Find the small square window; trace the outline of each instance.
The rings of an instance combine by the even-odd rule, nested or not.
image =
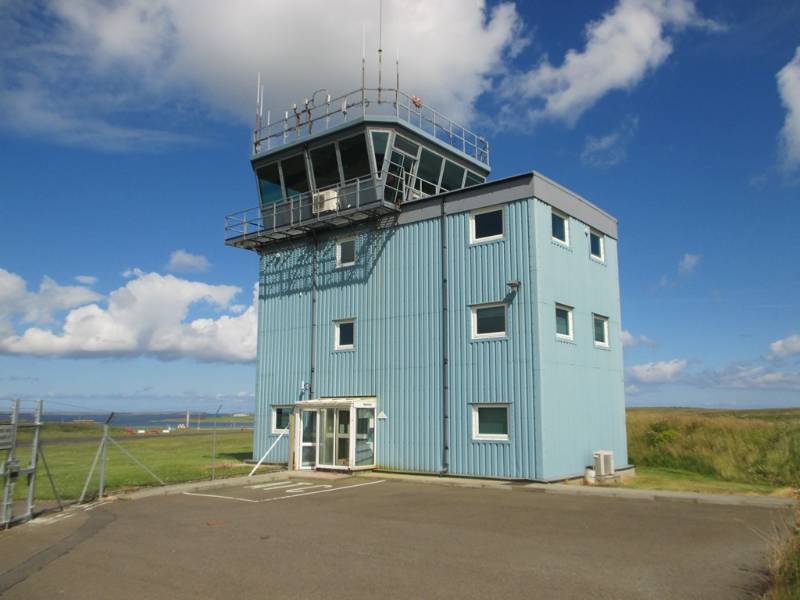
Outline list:
[[[272,434],[279,434],[286,430],[289,426],[289,421],[292,410],[290,407],[273,407],[272,418]]]
[[[483,405],[472,405],[473,439],[478,440],[488,440],[503,441],[509,439],[508,405],[504,404],[483,404]]]
[[[471,232],[470,230],[471,243],[481,242],[502,239],[504,235],[504,217],[502,208],[492,208],[473,212],[470,217]]]
[[[337,267],[353,266],[356,261],[356,249],[355,238],[344,238],[336,241],[336,261]]]
[[[475,306],[471,307],[472,313],[472,339],[478,339],[504,337],[506,334],[506,305],[503,303],[492,304]]]
[[[552,228],[552,235],[553,239],[565,245],[569,245],[569,222],[567,216],[554,210],[553,209],[551,218]]]
[[[335,321],[335,350],[354,349],[355,322],[352,320]]]
[[[594,314],[593,319],[594,341],[595,345],[605,347],[609,347],[608,336],[608,318],[600,315]]]
[[[558,338],[573,340],[573,325],[572,308],[565,305],[557,304],[555,309],[556,325],[556,334]]]
[[[593,230],[590,230],[590,253],[592,257],[600,261],[604,261],[604,238],[603,234]]]

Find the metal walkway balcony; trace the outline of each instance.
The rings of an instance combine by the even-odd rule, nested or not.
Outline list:
[[[307,235],[310,231],[336,228],[399,212],[399,206],[384,199],[384,182],[368,178],[355,180],[329,189],[297,195],[283,201],[230,214],[225,217],[225,245],[253,250],[270,243],[286,240]]]

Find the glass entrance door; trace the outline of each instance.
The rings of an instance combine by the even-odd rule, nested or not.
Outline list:
[[[318,447],[317,440],[317,410],[301,410],[301,469],[310,469],[316,467],[317,461],[317,451]]]
[[[349,467],[350,461],[350,408],[325,408],[319,410],[319,434],[321,439],[319,443],[318,466],[324,467],[345,468]]]

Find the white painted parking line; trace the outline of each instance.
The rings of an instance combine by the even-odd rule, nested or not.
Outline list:
[[[297,482],[285,481],[277,482],[263,484],[251,485],[246,487],[250,489],[257,489],[269,491],[273,489],[277,489],[287,487],[308,486],[313,484],[309,483]]]
[[[331,488],[334,486],[327,484],[319,484],[315,485],[311,485],[311,487],[291,489],[283,490],[288,494],[296,494],[300,492],[305,492],[312,489],[319,488]],[[305,485],[310,485],[309,483]]]
[[[379,480],[375,481],[344,486],[333,487],[326,484],[316,485],[312,487],[325,487],[326,489],[311,491],[307,491],[312,488],[302,488],[295,491],[291,490],[282,490],[291,495],[278,496],[270,498],[260,499],[253,499],[243,498],[213,494],[207,494],[192,492],[183,492],[183,495],[213,498],[251,503],[261,503],[295,498],[324,493],[333,492],[383,483],[387,480]]]
[[[251,503],[258,503],[259,500],[250,499],[219,495],[212,494],[208,494],[189,492],[183,492],[184,495],[203,497],[214,498],[239,501]]]

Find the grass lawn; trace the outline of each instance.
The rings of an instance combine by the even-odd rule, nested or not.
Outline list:
[[[212,448],[212,433],[207,431],[192,433],[173,433],[159,437],[144,439],[122,435],[113,436],[123,447],[168,484],[211,478]],[[60,495],[65,499],[78,499],[97,449],[97,442],[48,444],[48,440],[73,436],[74,432],[50,431],[49,425],[43,432],[45,455]],[[252,432],[221,430],[217,434],[217,451],[216,476],[220,478],[246,474],[253,467],[243,462],[252,457]],[[106,489],[122,489],[148,485],[158,485],[156,481],[112,444],[109,444],[106,477]],[[37,499],[52,499],[53,495],[44,468],[40,468],[37,477]],[[22,464],[27,464],[29,450],[21,447],[18,457]],[[25,484],[18,484],[15,491],[15,497],[23,498],[26,488]],[[88,491],[96,493],[98,476],[96,471]],[[89,435],[101,434],[90,430]]]
[[[621,487],[637,489],[727,494],[770,495],[790,496],[794,492],[791,487],[779,487],[763,483],[752,483],[721,480],[715,477],[678,469],[642,466],[636,468],[636,477],[622,484]]]

